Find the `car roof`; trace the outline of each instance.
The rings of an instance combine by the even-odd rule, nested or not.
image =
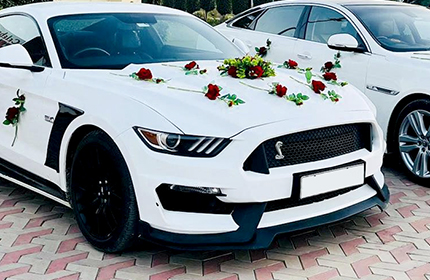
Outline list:
[[[78,14],[101,13],[153,13],[162,14],[189,15],[188,13],[174,9],[157,5],[143,4],[125,3],[103,2],[41,2],[43,3],[26,4],[28,5],[17,6],[1,10],[0,15],[6,13],[27,13],[38,19],[47,19],[56,16],[63,15]]]
[[[328,4],[344,6],[351,5],[409,5],[404,3],[394,1],[382,0],[312,0],[282,0],[284,1],[269,2],[271,3],[264,4],[259,7],[267,7],[279,5],[292,3],[315,4]]]

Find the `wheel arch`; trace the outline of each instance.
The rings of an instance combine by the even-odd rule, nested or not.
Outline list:
[[[411,102],[415,100],[423,99],[430,100],[430,95],[422,93],[414,93],[406,96],[397,103],[391,114],[387,130],[387,151],[388,153],[392,153],[395,147],[395,129],[397,118],[402,110]]]
[[[75,152],[78,145],[87,134],[93,131],[98,130],[102,131],[105,133],[107,133],[97,126],[88,124],[79,127],[73,132],[71,136],[67,147],[66,158],[65,172],[67,193],[69,194],[70,192],[70,187],[69,180],[70,170]]]

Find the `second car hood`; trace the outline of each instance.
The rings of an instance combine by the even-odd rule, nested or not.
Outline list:
[[[118,99],[125,95],[150,107],[162,115],[186,134],[225,137],[230,137],[249,128],[286,120],[317,120],[322,117],[330,117],[334,120],[341,119],[344,114],[351,111],[371,111],[361,92],[351,85],[343,87],[331,85],[324,82],[328,87],[324,92],[332,89],[342,96],[338,103],[334,103],[329,100],[324,100],[320,95],[313,92],[308,86],[293,80],[306,81],[304,74],[299,74],[296,70],[276,69],[276,76],[268,78],[251,80],[221,76],[217,68],[222,62],[212,61],[199,61],[200,69],[207,69],[207,73],[202,75],[186,75],[182,67],[185,63],[152,64],[142,65],[131,65],[120,71],[102,71],[72,70],[67,73],[67,79],[76,79],[81,83],[87,83],[119,95]],[[228,107],[226,103],[220,100],[211,100],[206,97],[203,92],[199,93],[209,83],[216,84],[222,87],[221,95],[230,94],[235,94],[246,103],[236,106]],[[287,94],[298,93],[306,94],[309,98],[302,106],[298,106],[294,103],[270,94],[266,91],[253,88],[257,87],[269,90],[272,82],[279,82],[288,88]],[[168,82],[159,84],[132,79],[129,74],[139,71],[142,67],[150,69],[155,78],[163,78]],[[316,81],[321,79],[315,76]],[[129,116],[134,117],[131,111]]]

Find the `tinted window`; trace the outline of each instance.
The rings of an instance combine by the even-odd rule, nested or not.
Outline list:
[[[142,13],[113,13],[109,14],[89,14],[62,16],[49,19],[48,23],[63,68],[85,68],[120,69],[132,63],[151,63],[171,61],[180,61],[216,59],[223,59],[242,55],[234,45],[213,29],[195,18],[187,16],[165,15],[157,15]]]
[[[0,18],[0,47],[1,47],[13,44],[21,44],[26,48],[35,64],[45,66],[50,66],[50,64],[47,51],[37,26],[34,20],[26,16],[18,15],[13,15],[11,16],[7,16]]]
[[[346,33],[351,35],[355,37],[359,43],[359,46],[363,46],[362,40],[358,35],[355,29],[352,25],[344,16],[337,12],[331,9],[320,7],[313,7],[311,11],[307,25],[305,37],[306,40],[323,43],[325,44],[331,35],[336,34],[342,33]]]
[[[385,48],[392,51],[422,51],[430,49],[430,10],[423,7],[412,5],[365,5],[361,6],[347,6],[362,22],[379,43]]]
[[[261,14],[263,10],[260,10],[253,13],[251,13],[241,18],[233,23],[232,26],[242,28],[250,29],[250,27],[253,21]]]
[[[304,10],[304,6],[286,6],[282,7],[272,8],[268,10],[258,19],[256,25],[255,30],[259,31],[264,32],[292,37],[294,36],[299,20]]]

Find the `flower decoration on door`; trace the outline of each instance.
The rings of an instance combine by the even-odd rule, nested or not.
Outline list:
[[[271,47],[272,42],[269,40],[271,39],[267,39],[266,42],[266,46],[260,47],[255,47],[255,50],[258,56],[262,57],[266,56]]]
[[[3,122],[4,125],[10,125],[14,127],[15,127],[15,132],[13,140],[11,146],[14,146],[17,137],[18,131],[18,126],[20,119],[21,114],[25,112],[26,110],[24,106],[25,102],[25,96],[24,94],[20,94],[20,90],[18,88],[17,93],[16,92],[17,97],[12,99],[12,100],[15,104],[15,106],[8,108],[7,113],[6,111],[5,119]]]

